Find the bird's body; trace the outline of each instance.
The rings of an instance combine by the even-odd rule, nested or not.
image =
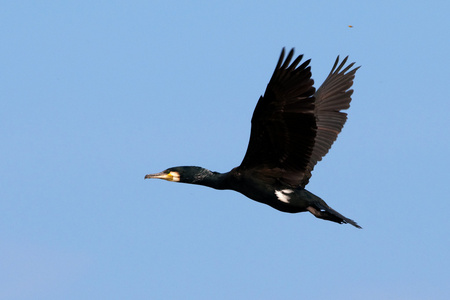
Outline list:
[[[199,167],[188,166],[170,168],[160,173],[146,175],[146,178],[155,178],[207,186],[212,188],[234,190],[258,202],[264,203],[280,211],[294,213],[309,211],[316,217],[340,223],[348,223],[360,228],[354,221],[343,216],[331,208],[321,199],[305,189],[314,166],[328,151],[346,121],[346,114],[339,111],[349,108],[352,91],[350,90],[357,67],[350,71],[353,63],[344,68],[347,58],[338,66],[339,57],[324,83],[316,92],[314,88],[308,60],[299,66],[302,56],[298,57],[290,64],[293,54],[293,48],[284,61],[284,48],[275,70],[263,97],[260,97],[252,117],[252,126],[249,145],[241,165],[226,173],[218,173]]]

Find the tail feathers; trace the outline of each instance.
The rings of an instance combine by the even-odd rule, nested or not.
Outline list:
[[[357,228],[363,229],[356,222],[351,219],[345,217],[330,207],[322,200],[325,203],[315,203],[315,205],[314,206],[310,206],[307,208],[309,212],[311,212],[315,217],[343,224],[349,223]]]

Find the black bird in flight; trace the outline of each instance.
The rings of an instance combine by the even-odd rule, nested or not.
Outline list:
[[[339,55],[330,73],[320,88],[315,90],[308,60],[300,64],[303,55],[298,56],[291,64],[295,49],[290,50],[285,60],[285,49],[283,48],[274,72],[264,94],[258,101],[251,120],[251,133],[247,151],[241,164],[227,173],[214,172],[204,168],[193,166],[174,167],[155,174],[147,174],[145,178],[158,178],[170,181],[202,185],[221,190],[227,189],[239,192],[251,199],[268,205],[283,212],[295,213],[308,211],[318,218],[340,223],[349,223],[356,227],[361,228],[355,221],[345,217],[327,205],[325,201],[305,189],[314,167],[328,152],[347,119],[347,114],[340,111],[349,108],[353,91],[351,87],[358,67],[351,69],[355,63],[345,66],[348,56],[339,64]]]

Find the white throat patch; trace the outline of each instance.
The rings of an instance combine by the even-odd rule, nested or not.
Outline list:
[[[289,194],[292,194],[294,191],[290,189],[286,189],[282,190],[275,190],[275,194],[278,199],[279,200],[285,203],[289,203],[290,198]]]

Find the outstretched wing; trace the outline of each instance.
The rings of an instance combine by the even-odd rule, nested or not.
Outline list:
[[[266,89],[264,96],[260,98],[253,113],[250,139],[247,151],[239,169],[259,171],[268,177],[277,179],[293,186],[298,186],[302,181],[310,164],[310,158],[313,152],[317,128],[316,123],[314,101],[314,87],[308,60],[299,65],[303,55],[299,56],[290,64],[294,52],[293,48],[284,60],[285,51],[283,47],[278,63]]]
[[[346,120],[346,114],[339,111],[349,108],[352,92],[351,88],[356,71],[359,67],[349,71],[355,63],[350,64],[344,68],[347,59],[346,57],[338,67],[339,61],[338,57],[328,77],[316,93],[314,87],[308,60],[299,65],[303,55],[299,56],[291,63],[294,53],[293,48],[284,60],[285,51],[283,47],[278,63],[266,89],[264,96],[260,98],[253,113],[250,139],[247,151],[241,164],[238,168],[243,171],[256,171],[272,180],[278,180],[296,187],[300,186],[304,187],[308,182],[314,167],[326,154],[337,137]]]
[[[347,114],[340,111],[350,107],[351,97],[353,90],[351,88],[355,74],[359,67],[349,70],[354,66],[354,62],[345,67],[348,57],[345,57],[343,61],[339,64],[339,55],[330,73],[322,85],[317,91],[315,95],[315,108],[314,112],[316,119],[317,130],[313,150],[309,160],[308,165],[305,171],[305,178],[303,178],[301,185],[304,186],[308,183],[312,171],[317,162],[321,160],[326,155],[342,129],[347,119]]]

